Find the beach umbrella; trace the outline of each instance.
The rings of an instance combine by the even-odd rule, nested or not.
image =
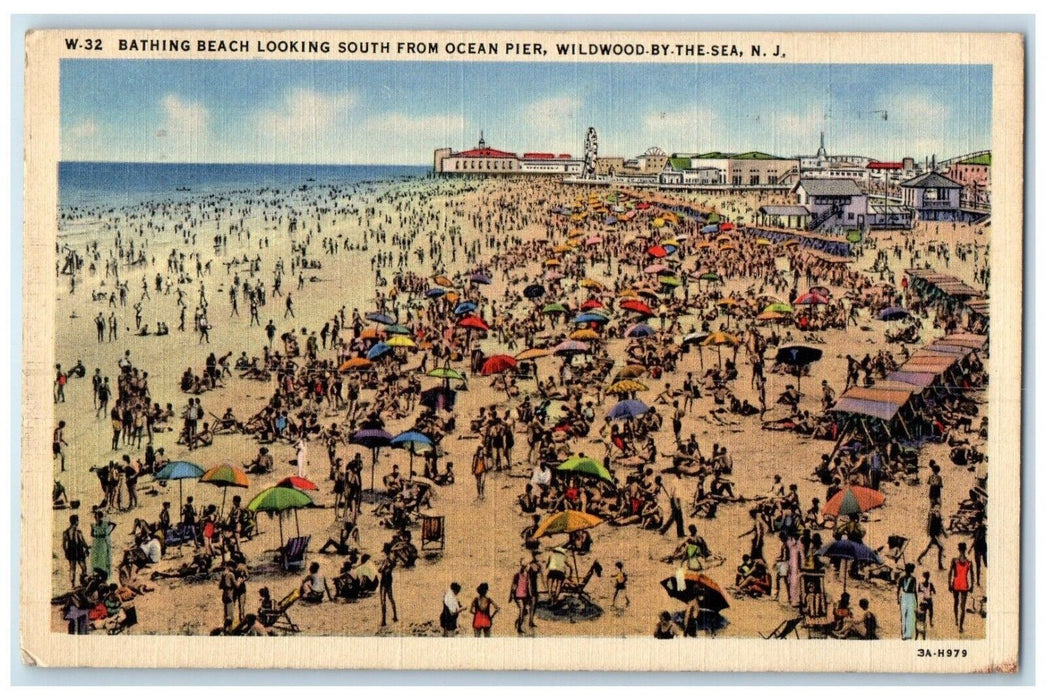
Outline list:
[[[569,356],[586,353],[590,350],[589,345],[584,342],[571,340],[567,340],[560,343],[553,348],[554,354],[562,356]]]
[[[617,295],[620,298],[626,299],[633,298],[633,299],[638,296],[637,292],[633,289],[627,287],[626,289],[619,291]]]
[[[866,512],[884,505],[885,498],[882,493],[874,489],[858,486],[850,486],[838,492],[824,505],[823,513],[830,516],[849,515]]]
[[[249,479],[242,470],[227,463],[223,463],[203,473],[198,480],[202,483],[207,483],[222,488],[223,492],[222,504],[219,513],[219,518],[223,512],[228,488],[249,488]]]
[[[879,312],[878,316],[879,320],[890,321],[898,320],[910,316],[910,314],[905,308],[893,306],[895,307],[888,307]]]
[[[473,315],[469,315],[458,321],[457,326],[462,328],[479,330],[484,331],[488,331],[491,329],[484,320],[477,316]]]
[[[525,298],[532,299],[536,299],[545,295],[546,291],[545,287],[540,284],[530,284],[522,291]]]
[[[484,273],[480,272],[476,272],[469,277],[470,281],[474,283],[479,284],[489,285],[492,281],[491,277]]]
[[[715,346],[717,350],[718,360],[720,367],[722,363],[721,348],[723,345],[735,348],[739,347],[741,341],[736,336],[722,331],[717,331],[708,334],[706,338],[701,343],[702,346]]]
[[[411,331],[407,327],[400,324],[394,324],[386,328],[387,334],[398,335],[410,335]]]
[[[638,338],[651,336],[655,334],[655,330],[650,326],[644,323],[637,323],[628,328],[625,334],[628,337],[634,337]]]
[[[578,324],[585,324],[589,323],[604,324],[610,321],[606,315],[593,311],[583,313],[576,316],[571,320],[571,323]]]
[[[712,272],[707,272],[699,275],[699,280],[712,282],[716,282],[721,280],[720,276],[716,273]]]
[[[740,305],[737,300],[729,297],[727,297],[715,302],[719,306],[729,308],[736,307]]]
[[[612,395],[625,395],[648,390],[647,385],[632,379],[624,379],[615,382],[607,388],[606,393]]]
[[[516,355],[515,359],[519,361],[523,361],[536,359],[548,356],[552,354],[551,350],[544,348],[528,348]]]
[[[652,246],[647,249],[647,254],[655,258],[664,258],[668,256],[669,252],[664,246],[656,245],[657,246]]]
[[[579,282],[579,286],[590,289],[601,289],[603,286],[603,284],[597,280],[590,278],[586,277]]]
[[[292,475],[284,478],[277,482],[276,486],[280,487],[291,488],[301,491],[319,491],[319,487],[313,482],[305,478],[296,475]]]
[[[567,309],[562,303],[556,302],[546,304],[542,309],[542,312],[548,314],[562,313],[566,313]]]
[[[783,302],[776,302],[768,305],[763,309],[763,312],[771,312],[783,314],[791,314],[795,311],[792,306]]]
[[[661,584],[670,597],[688,604],[701,595],[704,599],[703,607],[717,613],[729,607],[729,603],[726,594],[719,584],[705,575],[695,571],[686,571],[679,575],[673,576],[662,580]]]
[[[604,306],[601,302],[595,299],[590,299],[585,302],[579,307],[581,311],[590,311],[596,309],[603,308]]]
[[[441,286],[448,287],[453,286],[453,282],[444,274],[438,274],[433,276],[433,280],[436,284]]]
[[[360,338],[364,340],[373,340],[386,337],[386,333],[382,330],[371,327],[369,327],[362,330]]]
[[[735,230],[735,225],[730,222],[723,222],[719,224],[719,230],[724,231]]]
[[[481,369],[481,374],[487,376],[499,374],[516,367],[517,361],[514,357],[507,355],[502,354],[489,357],[484,363]]]
[[[568,337],[573,340],[587,341],[598,340],[600,337],[599,333],[592,329],[588,328],[583,328],[571,332]]]
[[[816,361],[820,360],[823,354],[822,350],[808,346],[796,345],[779,347],[775,360],[777,361],[797,368],[797,390],[801,391],[801,382],[802,372],[800,368]]]
[[[698,243],[694,246],[698,249],[705,249],[712,248],[713,244],[708,241],[702,241]]]
[[[431,408],[433,411],[440,409],[452,410],[456,399],[457,392],[446,386],[438,386],[421,392],[420,401],[421,405]]]
[[[410,430],[401,433],[392,438],[390,442],[391,447],[407,450],[410,454],[409,474],[413,477],[413,459],[414,455],[433,450],[435,446],[431,438],[423,433],[416,431]]]
[[[368,359],[359,357],[355,357],[348,360],[339,366],[339,372],[345,373],[348,372],[365,370],[371,368],[373,363]]]
[[[656,274],[667,271],[671,271],[670,267],[661,263],[656,263],[647,266],[644,270],[645,273],[650,274]]]
[[[831,296],[831,292],[827,287],[821,286],[816,286],[810,288],[809,292],[819,294],[827,298]],[[893,287],[887,283],[882,283],[887,287]]]
[[[817,554],[832,559],[839,559],[845,561],[882,563],[881,559],[876,551],[861,543],[844,538],[845,539],[836,540],[818,550]],[[843,575],[844,593],[846,590],[847,574],[846,565],[844,565]]]
[[[300,529],[298,529],[296,511],[300,508],[313,505],[312,499],[304,493],[296,489],[282,486],[275,486],[261,492],[248,504],[247,509],[253,513],[262,512],[275,513],[279,521],[281,549],[284,543],[284,538],[282,528],[282,513],[291,510],[295,511],[296,527],[300,537]]]
[[[697,332],[691,333],[683,337],[682,342],[683,346],[692,345],[701,345],[707,338],[709,334],[701,332]]]
[[[477,309],[477,305],[469,301],[458,303],[454,310],[454,314],[460,316],[473,312]]]
[[[603,522],[601,518],[592,514],[573,510],[567,510],[555,513],[544,518],[539,524],[532,537],[536,539],[549,535],[566,534],[594,528]]]
[[[446,367],[441,368],[434,368],[426,373],[426,376],[436,378],[447,380],[455,379],[464,381],[464,376],[459,371]]]
[[[561,243],[563,244],[558,244],[552,248],[552,251],[556,253],[564,253],[569,252],[573,249],[572,246],[566,243]]]
[[[183,492],[181,483],[185,480],[198,480],[206,472],[201,467],[193,463],[185,461],[174,461],[169,463],[162,469],[154,475],[154,480],[159,481],[178,481],[179,485],[179,509],[181,508]]]
[[[607,415],[609,419],[616,420],[632,420],[648,411],[649,407],[641,401],[634,399],[628,399],[619,402],[611,408]]]
[[[647,372],[646,368],[641,365],[632,364],[624,366],[615,376],[615,381],[622,379],[634,379],[643,376]]]
[[[388,344],[384,342],[379,342],[372,346],[367,353],[367,360],[372,361],[387,353],[392,351],[392,347]]]
[[[782,313],[773,311],[765,311],[754,317],[758,320],[768,321],[772,321],[781,320],[788,317],[787,314]]]
[[[602,242],[603,238],[594,235],[589,237],[585,240],[586,245],[596,245]]]
[[[365,428],[358,431],[351,436],[349,440],[350,444],[358,444],[372,449],[372,462],[371,489],[373,492],[374,486],[374,475],[377,457],[381,447],[388,446],[393,436],[383,429],[375,428]]]
[[[556,267],[562,264],[558,259],[552,258],[548,258],[544,263],[545,267]]]
[[[822,295],[811,292],[801,295],[795,299],[794,304],[799,305],[823,305],[828,304],[828,299]]]
[[[444,298],[451,303],[455,303],[459,300],[460,296],[457,292],[450,291],[452,292],[447,292]]]
[[[674,276],[668,276],[659,276],[658,279],[659,283],[666,287],[671,288],[675,288],[683,285],[680,279]]]
[[[409,337],[402,335],[394,335],[387,340],[386,343],[390,348],[411,348],[416,347],[416,343]]]
[[[425,292],[425,296],[431,298],[436,298],[442,296],[446,294],[446,290],[441,288],[430,288]]]
[[[629,311],[640,314],[644,316],[654,316],[655,312],[645,303],[636,299],[628,299],[620,303],[620,308]]]
[[[391,325],[395,323],[395,319],[390,316],[389,315],[377,312],[369,312],[364,316],[368,320],[385,325]]]
[[[578,455],[569,458],[556,467],[557,471],[571,474],[584,475],[599,479],[614,485],[613,477],[609,472],[600,462],[589,457]]]
[[[717,224],[711,224],[703,227],[700,230],[701,233],[711,233],[716,232],[720,229]]]
[[[758,238],[756,241],[756,245],[761,246],[768,246],[772,245],[771,241],[765,238]]]

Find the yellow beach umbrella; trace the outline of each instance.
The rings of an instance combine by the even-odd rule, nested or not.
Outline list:
[[[394,335],[385,342],[391,347],[416,347],[416,343],[407,336],[401,335]]]
[[[597,340],[601,337],[595,330],[586,328],[577,330],[570,333],[569,338],[573,340],[579,340],[584,341]]]
[[[524,361],[546,357],[551,355],[553,351],[542,348],[529,348],[515,355],[515,358],[519,361]]]
[[[579,283],[581,287],[597,289],[601,289],[603,287],[602,283],[597,280],[590,278],[585,278]]]
[[[606,393],[614,395],[623,394],[627,394],[635,392],[646,391],[649,389],[646,385],[633,379],[624,379],[614,383],[608,388]]]

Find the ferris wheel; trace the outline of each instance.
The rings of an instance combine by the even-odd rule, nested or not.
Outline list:
[[[584,154],[583,177],[590,178],[595,176],[595,162],[598,155],[598,137],[595,127],[589,127],[586,134]]]

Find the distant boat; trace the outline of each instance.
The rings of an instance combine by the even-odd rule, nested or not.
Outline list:
[[[306,179],[306,182],[314,182],[315,180],[315,179],[310,177]]]
[[[182,186],[184,187],[177,187],[175,191],[180,192],[190,192],[191,190],[190,188],[186,187]]]

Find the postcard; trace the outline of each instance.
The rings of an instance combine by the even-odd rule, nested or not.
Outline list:
[[[677,671],[1016,672],[1019,625],[1024,59],[1020,34],[130,30],[37,30],[26,39],[21,645],[24,663],[44,666]]]

